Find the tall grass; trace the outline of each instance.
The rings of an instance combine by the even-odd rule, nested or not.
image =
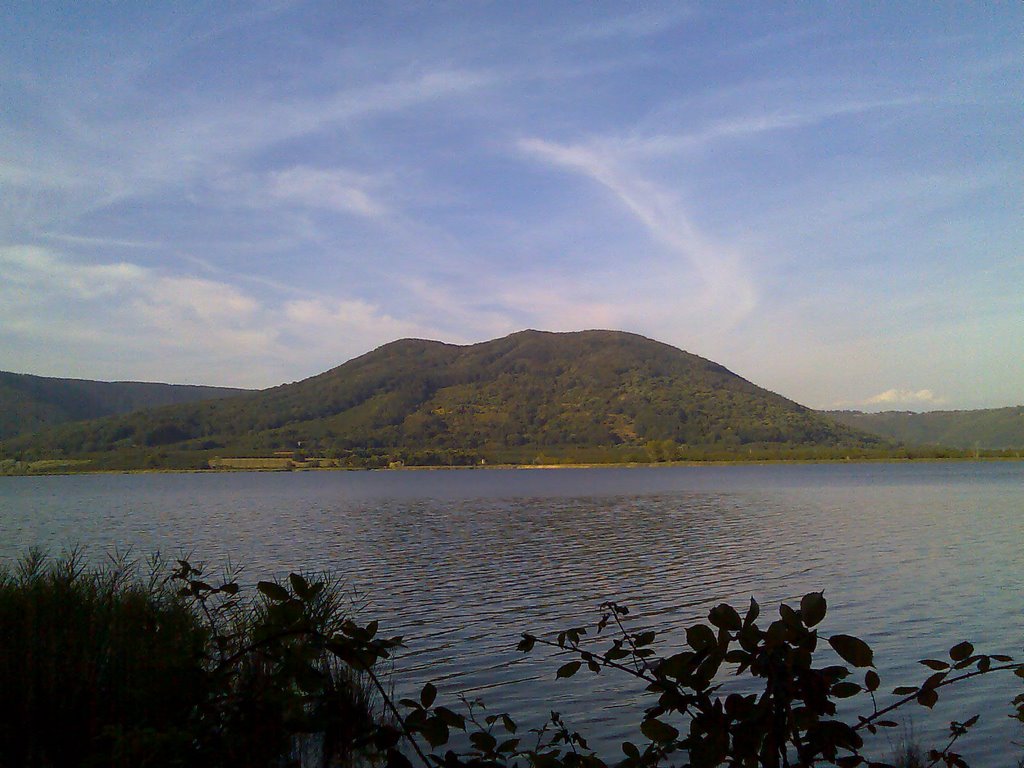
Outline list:
[[[143,566],[122,556],[90,569],[76,551],[52,561],[36,550],[13,567],[0,570],[0,768],[20,766],[236,766],[341,765],[353,760],[358,737],[374,719],[373,702],[366,686],[350,669],[303,645],[301,637],[277,647],[276,657],[260,652],[260,634],[268,631],[266,600],[231,596],[215,605],[195,600],[166,578],[170,570],[158,560]],[[312,608],[317,626],[329,634],[345,617],[347,606],[340,586],[331,582]],[[322,670],[324,678],[315,696],[301,690],[283,670],[281,654],[302,654]]]

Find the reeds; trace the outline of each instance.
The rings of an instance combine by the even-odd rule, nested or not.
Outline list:
[[[33,550],[13,568],[0,569],[0,768],[19,766],[225,766],[342,765],[354,759],[356,742],[374,720],[374,705],[367,685],[347,667],[302,646],[301,636],[277,648],[306,654],[323,671],[323,684],[313,696],[281,672],[280,660],[259,652],[256,638],[267,629],[265,600],[233,594],[215,605],[199,602],[168,577],[170,568],[157,558],[143,564],[124,556],[111,557],[103,566],[90,568],[77,550],[52,560]],[[329,634],[343,619],[349,607],[339,584],[331,580],[311,611],[317,627]],[[236,657],[225,663],[227,646]]]

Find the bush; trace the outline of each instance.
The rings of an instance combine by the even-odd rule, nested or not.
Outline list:
[[[264,581],[256,599],[242,600],[237,582],[229,579],[216,589],[202,581],[202,570],[180,560],[174,570],[155,560],[146,575],[127,558],[113,559],[105,567],[89,570],[76,552],[51,563],[34,551],[12,571],[0,570],[0,691],[0,766],[277,766],[299,764],[339,765],[353,761],[360,749],[358,740],[376,728],[373,701],[365,678],[318,642],[340,631],[348,620],[340,585],[328,579],[311,588],[302,576],[293,575],[296,584],[306,585],[306,600],[300,600],[279,585]],[[286,600],[277,600],[277,589],[286,593]]]
[[[182,559],[171,569],[153,562],[148,579],[123,558],[89,572],[75,553],[51,564],[34,552],[12,573],[0,572],[0,636],[6,639],[0,663],[0,766],[195,766],[384,765],[388,768],[409,768],[414,757],[426,768],[603,768],[607,764],[555,713],[526,739],[508,713],[486,712],[481,701],[465,702],[464,714],[437,702],[437,689],[427,682],[417,699],[392,700],[374,669],[402,644],[400,638],[379,638],[376,621],[362,626],[349,619],[338,582],[291,574],[286,583],[259,581],[255,598],[243,599],[231,573],[217,587],[204,580],[203,570]],[[783,604],[767,627],[759,626],[760,607],[753,599],[743,613],[724,603],[685,631],[686,646],[665,656],[655,653],[656,631],[629,632],[626,608],[610,602],[595,627],[574,627],[548,638],[524,634],[519,651],[545,645],[573,657],[554,672],[557,678],[608,671],[633,676],[654,699],[639,721],[645,744],[623,743],[621,768],[685,765],[695,768],[808,768],[815,766],[895,768],[865,756],[863,734],[897,727],[892,714],[907,706],[933,707],[948,685],[1006,670],[1024,678],[1024,665],[1005,655],[980,653],[966,640],[951,647],[946,658],[922,659],[928,675],[920,685],[897,687],[885,695],[870,646],[852,635],[818,635],[828,607],[823,592],[805,594],[798,607]],[[948,743],[926,751],[912,746],[895,759],[898,764],[966,768],[967,762],[952,747],[979,720],[978,715],[950,723]],[[724,694],[719,683],[726,672],[747,676],[749,692]],[[854,720],[839,716],[838,699],[865,701],[863,713]],[[1013,717],[1024,721],[1023,693],[1013,700]],[[459,750],[444,749],[457,731],[464,732]],[[831,663],[821,666],[819,650],[827,645]],[[378,702],[388,717],[374,713]]]

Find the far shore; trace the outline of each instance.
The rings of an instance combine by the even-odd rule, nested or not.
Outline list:
[[[425,471],[597,469],[746,466],[767,465],[852,464],[1003,462],[1024,460],[1024,455],[1019,454],[1010,456],[915,457],[835,458],[801,458],[684,460],[655,462],[557,463],[532,464],[522,463],[458,465],[407,465],[372,468],[344,466],[266,466],[187,468],[137,468],[115,469],[108,468],[86,469],[73,469],[48,460],[46,468],[31,468],[21,471],[0,471],[0,477],[25,477],[122,474],[226,474],[251,472],[268,473],[311,472],[418,472]]]

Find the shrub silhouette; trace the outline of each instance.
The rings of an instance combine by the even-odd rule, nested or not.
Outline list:
[[[202,581],[203,571],[182,560],[170,574],[165,563],[153,562],[147,577],[127,558],[112,559],[105,567],[88,570],[77,552],[51,563],[34,551],[13,570],[0,573],[0,766],[275,766],[295,764],[305,755],[305,764],[338,765],[354,759],[357,738],[375,730],[373,703],[362,680],[349,665],[341,663],[316,640],[339,630],[348,607],[337,581],[321,581],[299,608],[264,597],[243,600],[235,580],[215,588]],[[268,582],[267,590],[283,588]]]
[[[340,585],[328,576],[315,580],[293,572],[286,582],[259,581],[255,598],[246,598],[230,572],[216,587],[189,560],[152,564],[148,580],[125,558],[88,572],[74,553],[52,564],[34,552],[12,573],[0,571],[0,690],[0,766],[217,766],[358,765],[409,768],[415,759],[425,768],[522,766],[526,768],[603,768],[608,764],[554,711],[544,726],[522,733],[509,713],[488,711],[481,701],[464,701],[460,709],[437,702],[437,688],[428,681],[416,699],[393,700],[376,669],[402,645],[401,637],[381,638],[376,621],[361,626],[348,617]],[[525,633],[518,647],[524,653],[543,645],[573,657],[555,670],[556,678],[609,671],[634,677],[652,699],[639,721],[645,744],[622,743],[621,768],[685,765],[695,768],[809,768],[813,766],[892,768],[865,755],[863,734],[897,726],[892,713],[911,705],[931,709],[947,687],[989,674],[1009,671],[1024,679],[1024,665],[1007,655],[979,653],[967,640],[950,647],[946,658],[921,660],[929,675],[918,685],[897,687],[885,695],[870,646],[854,636],[818,634],[828,608],[823,592],[805,594],[798,606],[780,605],[778,618],[759,626],[760,607],[753,599],[743,612],[723,602],[685,632],[685,647],[664,656],[654,650],[657,632],[628,630],[628,608],[609,602],[595,627],[574,627],[547,638]],[[953,747],[979,720],[978,714],[950,724],[948,742],[917,755],[925,765],[966,768],[967,762]],[[720,683],[727,672],[748,677],[748,693],[724,693]],[[837,700],[864,700],[864,712],[855,719],[840,718]],[[1024,693],[1012,700],[1012,716],[1024,722]]]

